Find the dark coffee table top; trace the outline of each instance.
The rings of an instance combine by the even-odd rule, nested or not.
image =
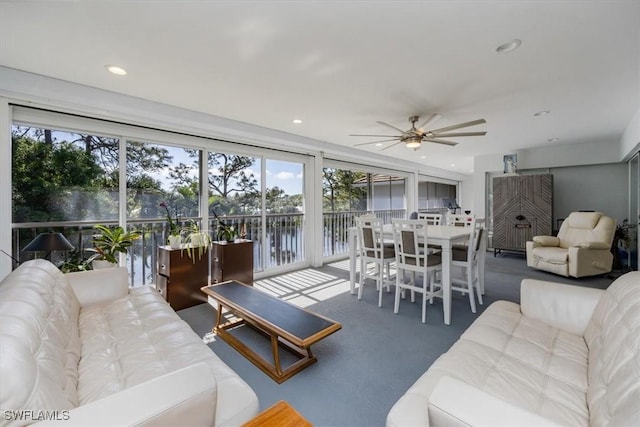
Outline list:
[[[250,319],[279,333],[295,344],[302,346],[308,346],[334,332],[341,329],[341,324],[325,317],[311,312],[251,287],[235,281],[231,281],[201,288],[204,292],[245,319]]]

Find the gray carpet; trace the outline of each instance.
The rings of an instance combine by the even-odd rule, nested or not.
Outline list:
[[[208,345],[257,392],[262,411],[280,400],[286,400],[316,426],[383,426],[388,412],[392,406],[427,368],[458,339],[461,334],[490,303],[502,299],[519,302],[519,283],[523,277],[554,281],[604,289],[612,282],[612,276],[578,279],[569,279],[527,268],[524,256],[517,254],[502,254],[495,258],[488,252],[486,267],[486,294],[477,314],[471,313],[468,299],[455,292],[452,305],[452,321],[450,327],[443,324],[442,302],[437,299],[427,309],[427,324],[421,323],[421,303],[402,300],[398,315],[393,313],[393,292],[383,294],[383,308],[377,307],[377,293],[373,284],[365,288],[364,298],[360,301],[345,288],[348,275],[345,262],[330,264],[318,269],[310,269],[257,282],[255,286],[278,292],[282,298],[293,300],[303,295],[307,303],[318,301],[306,308],[342,323],[343,329],[314,345],[312,349],[319,361],[281,384],[277,384],[237,352],[219,339]],[[201,337],[210,330],[214,322],[215,310],[207,303],[178,312]],[[269,351],[269,343],[263,336],[247,331],[238,330],[255,350],[266,355]]]

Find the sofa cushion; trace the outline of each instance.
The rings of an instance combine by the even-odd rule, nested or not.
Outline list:
[[[0,400],[2,409],[15,410],[20,409],[37,411],[47,407],[59,410],[70,409],[78,405],[77,383],[78,379],[78,362],[80,355],[80,346],[78,330],[79,303],[65,277],[52,263],[40,259],[23,263],[0,283],[0,360]]]
[[[640,425],[640,291],[640,272],[633,272],[620,277],[609,287],[600,300],[585,333],[585,337],[589,350],[589,385],[587,396],[592,425]]]
[[[500,301],[491,305],[464,333],[448,352],[441,356],[430,368],[407,392],[408,399],[401,399],[392,410],[394,419],[401,418],[409,424],[416,419],[424,418],[430,394],[443,376],[455,377],[487,393],[562,425],[585,426],[589,424],[589,414],[586,403],[587,377],[587,347],[582,337],[570,334],[521,315],[518,304]],[[416,416],[415,411],[424,412]]]
[[[80,336],[83,342],[82,355],[79,367],[80,376],[78,389],[81,404],[85,404],[165,374],[202,361],[209,366],[217,381],[218,397],[216,415],[216,425],[235,424],[234,417],[253,411],[257,412],[257,399],[253,390],[211,351],[184,321],[179,318],[171,308],[153,288],[144,286],[131,289],[129,296],[109,303],[90,306],[80,310]],[[254,396],[253,400],[245,397]]]

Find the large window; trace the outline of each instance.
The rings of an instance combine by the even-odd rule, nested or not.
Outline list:
[[[225,221],[242,233],[241,237],[254,240],[254,267],[257,272],[304,263],[306,255],[304,196],[304,166],[308,157],[278,152],[272,159],[270,150],[240,146],[233,143],[24,108],[17,106],[14,110],[15,121],[12,131],[12,224],[13,256],[21,261],[46,254],[22,253],[22,249],[38,234],[45,231],[61,231],[75,247],[74,251],[59,251],[50,255],[56,264],[78,265],[89,257],[94,225],[121,226],[141,231],[141,237],[129,251],[126,260],[133,286],[155,282],[157,246],[167,244],[168,231],[165,205],[181,227],[195,222],[216,241],[218,221]],[[243,153],[230,153],[237,148]]]
[[[86,232],[87,225],[98,223],[117,223],[119,207],[118,191],[119,181],[119,138],[33,126],[13,125],[12,130],[12,221],[14,225],[13,242],[13,257],[22,261],[38,256],[53,257],[52,262],[61,263],[66,254],[55,253],[39,254],[19,251],[40,233],[50,231],[62,232],[77,250],[67,256],[75,257],[91,236],[90,230]]]

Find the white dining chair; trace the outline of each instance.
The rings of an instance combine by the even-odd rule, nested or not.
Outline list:
[[[447,218],[447,225],[452,226],[463,227],[467,227],[473,225],[474,216],[470,215],[449,215]]]
[[[442,214],[432,213],[418,213],[418,218],[416,219],[427,221],[428,225],[442,225],[442,219],[443,215]]]
[[[418,219],[426,221],[428,225],[432,225],[437,226],[443,225],[443,215],[435,213],[418,213]],[[428,247],[432,253],[440,251],[442,249],[440,245],[429,244]]]
[[[476,308],[475,295],[477,295],[479,304],[483,304],[482,296],[483,290],[481,285],[479,264],[480,260],[480,252],[483,246],[482,243],[485,236],[485,229],[481,226],[476,226],[476,221],[474,220],[471,226],[474,230],[466,246],[456,247],[452,248],[452,259],[451,264],[452,268],[457,266],[462,274],[461,276],[452,275],[451,279],[452,287],[452,291],[461,291],[464,295],[468,293],[472,312],[476,314]]]
[[[424,220],[405,220],[393,219],[392,223],[396,258],[396,283],[394,309],[394,313],[398,313],[401,296],[405,290],[410,290],[412,294],[412,302],[414,293],[422,294],[422,322],[426,324],[426,303],[428,299],[432,302],[434,296],[441,296],[441,285],[435,282],[435,273],[443,268],[440,255],[432,254],[424,250],[424,244],[428,244],[428,223]],[[416,281],[420,275],[422,279],[420,284]],[[407,272],[410,279],[406,282]]]
[[[358,294],[358,300],[361,300],[366,279],[371,279],[375,280],[377,289],[379,293],[378,302],[378,306],[382,307],[382,292],[385,285],[388,293],[392,283],[390,269],[390,264],[395,261],[395,253],[393,243],[385,243],[383,237],[382,220],[371,216],[364,216],[356,218],[356,224],[358,236],[358,244],[360,252],[360,276]],[[369,272],[368,264],[373,264],[373,271]],[[386,267],[387,274],[385,279],[384,271]]]

